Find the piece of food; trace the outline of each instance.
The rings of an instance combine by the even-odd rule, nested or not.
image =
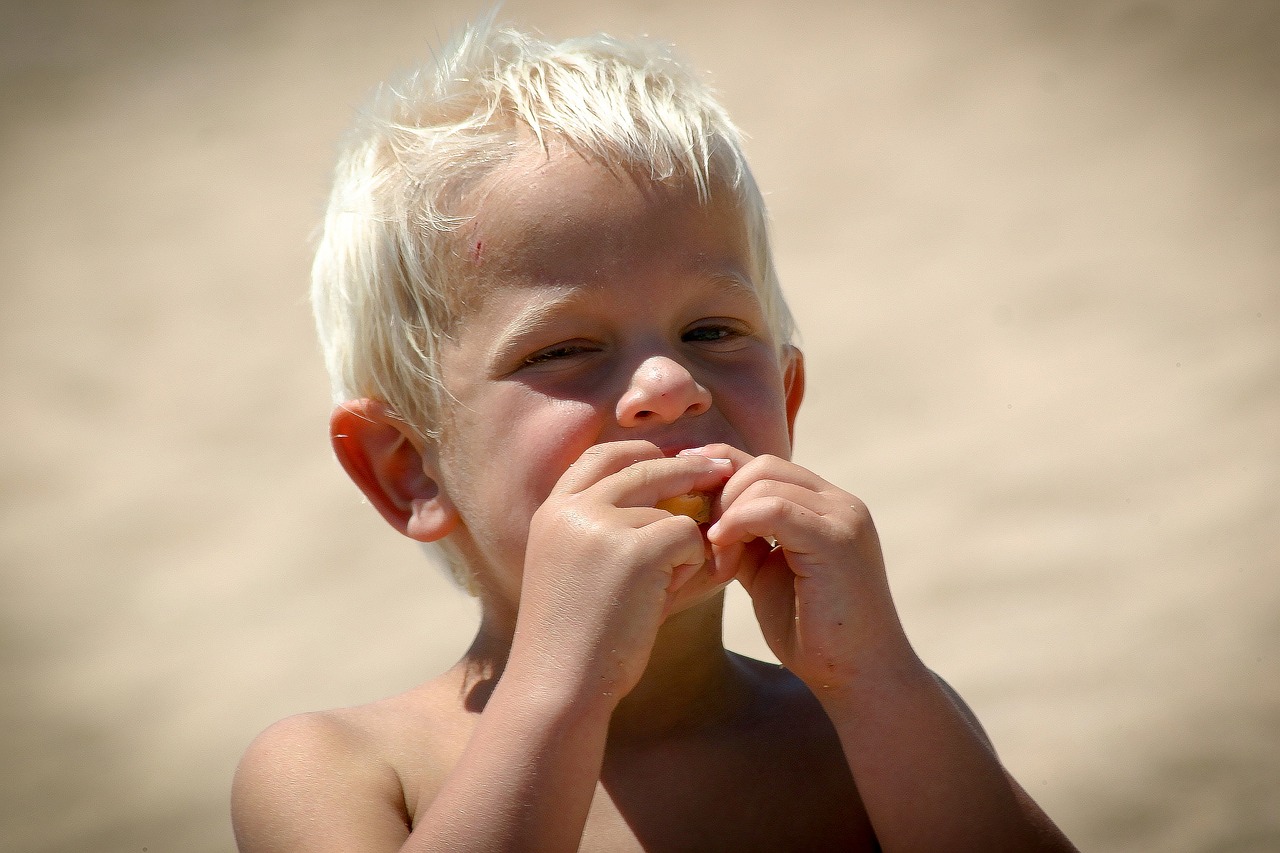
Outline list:
[[[657,502],[656,507],[676,515],[686,516],[693,519],[701,525],[711,520],[711,499],[709,495],[693,493],[678,496]]]

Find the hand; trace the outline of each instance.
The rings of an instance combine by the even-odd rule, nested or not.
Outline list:
[[[848,687],[868,666],[914,660],[890,596],[878,535],[866,506],[857,498],[796,464],[774,456],[753,457],[727,445],[711,445],[695,453],[731,458],[736,469],[720,495],[720,518],[707,530],[718,575],[735,575],[750,595],[766,641],[781,662],[816,691]]]
[[[521,660],[544,667],[547,679],[568,679],[568,689],[610,696],[615,702],[632,689],[644,670],[658,630],[665,616],[675,607],[724,585],[731,579],[704,570],[707,553],[702,531],[694,520],[654,508],[657,501],[687,492],[719,490],[733,469],[729,461],[701,456],[666,458],[656,446],[641,440],[594,445],[564,474],[532,519],[526,555],[521,600],[512,652],[514,662],[518,648],[531,654]]]

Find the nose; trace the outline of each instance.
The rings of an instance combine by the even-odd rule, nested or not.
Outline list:
[[[628,386],[617,402],[617,418],[620,426],[631,427],[654,423],[663,424],[674,422],[682,417],[699,415],[711,408],[711,393],[696,381],[687,369],[675,360],[662,356],[653,356],[642,362],[632,374]]]

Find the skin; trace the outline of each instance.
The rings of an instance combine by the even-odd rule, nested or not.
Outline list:
[[[233,815],[241,851],[820,849],[955,850],[1067,850],[1070,845],[1003,769],[967,707],[916,658],[894,611],[874,524],[860,500],[790,461],[792,430],[805,387],[801,356],[773,340],[753,291],[743,224],[723,192],[702,205],[687,187],[655,184],[556,149],[529,152],[475,194],[476,216],[462,234],[475,283],[473,306],[441,361],[453,401],[439,446],[426,443],[376,401],[352,401],[333,415],[335,450],[354,480],[393,527],[423,542],[447,537],[477,573],[483,618],[474,645],[457,667],[407,694],[360,708],[291,718],[266,731],[245,754],[233,793]],[[736,578],[750,593],[765,636],[785,670],[727,653],[719,641],[723,586]],[[656,502],[692,491],[716,494],[710,526],[655,508]]]

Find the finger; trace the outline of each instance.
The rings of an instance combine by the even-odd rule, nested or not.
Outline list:
[[[637,462],[662,458],[662,451],[651,442],[640,440],[600,443],[589,448],[562,474],[552,494],[574,494],[589,488],[604,478],[616,473]]]
[[[700,570],[694,571],[686,581],[677,587],[673,585],[669,592],[666,606],[663,615],[668,616],[691,602],[705,601],[711,596],[723,590],[728,584],[729,580],[715,580],[704,565]]]
[[[770,648],[780,657],[785,657],[788,641],[793,635],[796,612],[795,576],[780,555],[773,553],[763,560],[750,578],[740,576],[739,580],[751,599],[763,635]]]
[[[782,498],[808,508],[820,514],[837,505],[829,495],[815,491],[808,487],[783,480],[759,479],[749,483],[736,494],[732,501],[724,500],[724,512],[732,510],[735,506],[740,508],[754,501],[775,498]]]
[[[673,569],[670,583],[667,589],[668,595],[673,595],[684,587],[705,568],[705,561],[697,563],[685,563]]]
[[[604,501],[620,507],[653,506],[661,500],[692,492],[705,491],[719,491],[732,472],[732,462],[726,459],[696,456],[678,457],[641,460],[625,467],[584,490]]]
[[[724,443],[714,443],[699,447],[686,449],[679,452],[677,456],[699,456],[703,457],[727,459],[732,463],[732,467],[735,472],[740,469],[755,458],[748,453],[740,449]],[[724,507],[720,488],[715,493],[711,495],[710,515],[712,519],[718,518]]]
[[[827,492],[834,488],[830,483],[802,466],[776,456],[764,455],[752,459],[737,469],[724,488],[721,498],[726,508],[736,501],[745,490],[757,481],[772,481],[782,483],[789,483],[814,492]]]
[[[720,443],[714,443],[699,447],[682,450],[676,456],[698,456],[718,458],[727,458],[734,462],[735,470],[741,468],[755,458],[750,454],[731,445]]]
[[[678,587],[701,568],[706,561],[706,552],[703,537],[697,523],[687,517],[664,514],[662,517],[645,526],[640,533],[655,543],[654,562],[671,573],[672,579],[669,589]]]
[[[776,533],[771,530],[763,530],[757,522],[750,531],[738,529],[744,519],[760,517],[772,508],[778,510],[777,504],[788,503],[811,511],[816,515],[821,515],[824,508],[830,503],[827,497],[792,483],[769,480],[757,480],[749,484],[730,501],[722,499],[723,510],[714,527],[714,535],[710,529],[708,533],[712,542],[747,541],[756,536],[768,538],[773,546]],[[755,506],[759,502],[765,502],[763,507]]]
[[[744,558],[747,556],[744,543],[738,542],[731,542],[724,545],[709,543],[711,552],[709,573],[713,578],[727,581],[737,577],[740,573],[753,571],[755,567],[744,565]]]
[[[828,518],[803,502],[775,492],[751,500],[735,502],[707,532],[708,540],[717,545],[767,538],[793,554],[810,554],[830,544],[834,527]]]
[[[763,539],[756,539],[749,542],[732,542],[725,544],[708,543],[711,553],[711,564],[710,573],[717,579],[728,581],[738,579],[744,586],[748,585],[765,558],[769,555],[772,546]]]
[[[714,548],[703,540],[705,559],[700,568],[691,565],[678,567],[674,570],[672,580],[668,588],[668,599],[666,611],[669,614],[689,602],[696,600],[701,601],[723,590],[735,578],[732,569],[725,571],[726,563],[721,555],[716,554]],[[741,550],[743,546],[736,545],[731,547]]]

